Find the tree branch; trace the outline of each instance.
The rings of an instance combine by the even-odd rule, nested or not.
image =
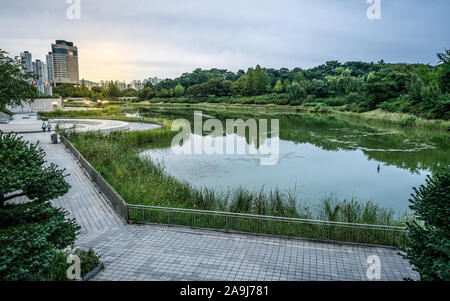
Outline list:
[[[26,194],[24,191],[23,193],[19,193],[11,195],[11,196],[1,198],[3,199],[3,202],[5,202],[17,197],[24,196],[26,196]]]

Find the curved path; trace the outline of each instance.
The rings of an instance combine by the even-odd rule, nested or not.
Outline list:
[[[40,142],[40,146],[45,150],[47,160],[66,168],[70,174],[67,179],[72,187],[66,195],[54,201],[55,206],[66,208],[82,228],[76,244],[82,248],[92,248],[101,255],[106,267],[92,280],[223,280],[227,281],[242,280],[264,280],[268,281],[287,280],[348,280],[352,281],[367,280],[366,273],[369,266],[366,259],[371,255],[378,255],[381,261],[381,280],[395,280],[400,281],[406,278],[417,279],[417,275],[407,261],[398,255],[398,251],[384,248],[343,245],[247,235],[219,233],[212,231],[147,225],[143,226],[126,224],[113,210],[102,193],[97,188],[86,173],[75,159],[62,144],[50,144],[50,133],[22,134],[30,142]]]
[[[53,118],[48,121],[52,124],[52,128],[55,129],[57,124],[59,124],[61,128],[74,128],[79,131],[93,131],[98,130],[108,132],[119,130],[145,130],[157,128],[160,125],[145,123],[127,122],[115,120],[89,119],[83,119]],[[37,119],[37,114],[33,113],[29,114],[18,114],[14,115],[12,120],[7,124],[0,124],[0,131],[6,132],[29,133],[35,133],[42,132],[42,128],[41,128],[43,121]]]

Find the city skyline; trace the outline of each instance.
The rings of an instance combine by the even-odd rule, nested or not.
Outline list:
[[[359,0],[336,3],[327,0],[317,1],[284,1],[278,4],[271,1],[257,1],[217,3],[202,1],[187,3],[180,1],[161,2],[134,1],[132,6],[126,1],[82,1],[80,20],[69,20],[66,14],[68,4],[64,1],[53,1],[45,0],[37,3],[32,0],[1,4],[0,26],[9,29],[0,36],[0,48],[15,56],[26,50],[30,51],[34,57],[44,61],[51,41],[62,39],[72,41],[80,48],[79,58],[80,78],[95,81],[113,79],[129,81],[151,77],[174,78],[198,68],[207,69],[214,68],[227,69],[235,72],[258,64],[270,68],[308,68],[319,65],[329,60],[348,61],[379,61],[436,64],[435,54],[450,46],[450,28],[447,14],[450,3],[446,1],[435,1],[433,6],[422,3],[412,3],[404,0],[382,1],[381,20],[369,20],[365,14],[369,4],[364,0]]]

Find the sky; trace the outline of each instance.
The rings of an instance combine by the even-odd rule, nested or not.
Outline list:
[[[366,14],[370,4],[365,0],[220,0],[12,0],[2,0],[0,4],[0,48],[15,56],[26,50],[30,51],[35,59],[45,60],[45,54],[51,50],[51,43],[60,39],[74,42],[79,51],[80,78],[93,81],[108,80],[142,80],[149,77],[174,78],[198,68],[219,68],[235,71],[258,65],[269,68],[310,68],[330,60],[347,61],[376,61],[437,64],[436,53],[450,47],[450,0],[379,0],[381,5],[380,19],[369,19]],[[74,1],[80,1],[79,19],[69,18],[67,12],[77,12],[72,10]]]

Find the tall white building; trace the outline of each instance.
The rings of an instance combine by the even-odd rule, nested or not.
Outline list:
[[[30,83],[38,88],[39,95],[44,96],[52,96],[53,66],[53,62],[52,58],[50,54],[46,56],[46,63],[38,59],[36,61],[32,61],[32,54],[27,51],[23,51],[20,55],[21,62],[25,72],[32,73],[35,75],[34,78],[30,78]]]
[[[51,96],[52,94],[52,88],[51,84],[49,80],[48,66],[40,60],[37,60],[32,63],[33,67],[34,73],[36,76],[37,81],[34,82],[34,84],[37,88],[40,95],[45,96]]]
[[[142,90],[145,86],[145,82],[141,82],[140,80],[133,80],[131,83],[131,88],[132,88],[139,91],[140,90]]]
[[[30,52],[26,51],[25,51],[20,54],[21,62],[23,67],[26,72],[33,72],[32,58],[32,54]]]
[[[119,82],[121,81],[116,81],[115,84],[119,87],[121,91],[127,89],[127,85],[125,81]]]

